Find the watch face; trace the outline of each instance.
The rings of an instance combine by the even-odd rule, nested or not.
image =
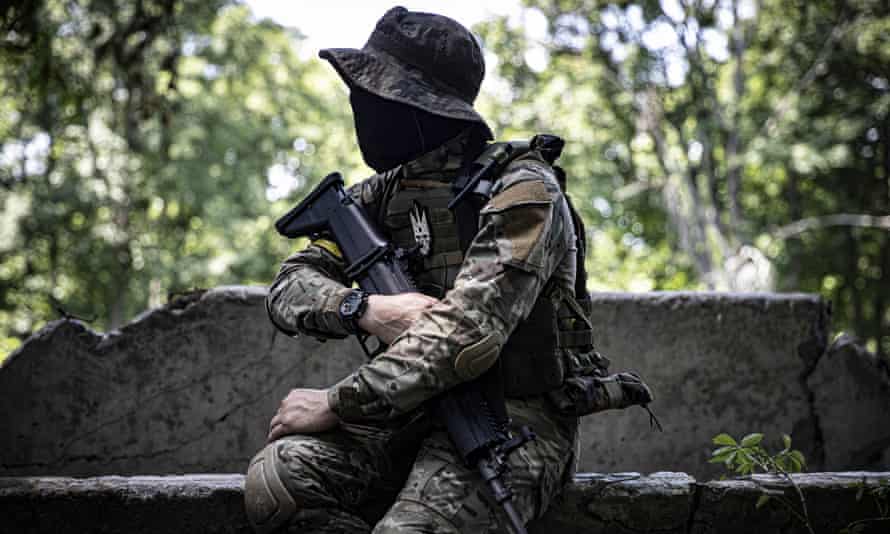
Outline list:
[[[357,312],[362,301],[362,297],[361,293],[357,291],[352,291],[341,301],[340,310],[341,315],[346,316],[351,316]]]

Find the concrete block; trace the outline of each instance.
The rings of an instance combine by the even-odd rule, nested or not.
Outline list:
[[[277,332],[267,318],[263,303],[265,288],[220,287],[147,312],[118,331],[100,334],[75,321],[56,321],[33,336],[0,367],[0,475],[90,475],[207,472],[239,472],[264,442],[268,422],[283,396],[294,386],[325,387],[339,380],[365,359],[354,339],[321,343],[309,338],[294,339]],[[787,432],[808,457],[810,469],[887,469],[886,426],[879,423],[888,401],[886,386],[871,375],[876,365],[858,362],[864,356],[824,357],[828,333],[828,305],[817,296],[794,294],[653,293],[645,294],[595,294],[593,317],[599,350],[613,360],[613,370],[637,369],[653,387],[657,401],[651,406],[666,427],[663,435],[650,430],[646,412],[636,408],[586,417],[583,422],[580,471],[682,471],[705,477],[717,476],[719,468],[706,463],[714,434],[761,432],[774,439]],[[857,415],[868,405],[868,418]],[[854,435],[846,423],[856,421]],[[871,399],[862,402],[859,391]]]
[[[48,534],[82,532],[108,534],[175,533],[252,534],[243,509],[243,474],[171,476],[101,477],[82,479],[47,477],[0,477],[0,506],[3,531],[21,534]],[[789,482],[770,476],[699,483],[684,473],[658,473],[650,474],[580,474],[542,518],[528,525],[530,534],[619,534],[658,533],[730,534],[741,533],[786,534],[806,532],[801,522],[779,500],[780,495],[794,504],[796,494]],[[890,473],[853,472],[794,475],[794,481],[806,497],[811,524],[816,532],[833,533],[857,521],[867,528],[859,532],[886,532],[887,521],[874,521],[882,516],[874,496],[884,488],[890,488]],[[776,496],[759,509],[755,502],[767,490]]]
[[[684,473],[660,472],[645,476],[638,473],[617,473],[611,474],[581,473],[576,476],[573,483],[567,486],[564,493],[553,505],[546,515],[530,525],[530,532],[570,534],[593,534],[597,533],[628,534],[647,532],[686,534],[687,523],[693,511],[695,491],[695,479]]]
[[[890,517],[883,517],[878,502],[885,507],[889,504],[887,494],[876,500],[875,495],[884,488],[890,489],[890,473],[858,472],[835,472],[831,473],[809,473],[792,475],[800,493],[784,478],[770,475],[757,475],[743,479],[712,481],[699,484],[697,501],[690,525],[689,534],[747,534],[754,532],[761,534],[808,534],[804,517],[808,517],[810,525],[816,533],[838,533],[858,520],[862,522],[863,533],[887,532]],[[773,496],[758,509],[757,502],[766,492]],[[805,498],[802,505],[799,494]]]
[[[164,533],[253,534],[244,512],[243,499],[244,475],[210,475],[121,477],[114,476],[80,479],[57,477],[0,477],[0,531],[19,534],[59,534],[82,533],[105,534],[160,534]]]
[[[244,471],[252,455],[264,444],[269,421],[286,393],[295,386],[324,387],[346,376],[363,359],[356,343],[325,344],[306,338],[295,340],[278,332],[268,319],[263,303],[266,289],[250,287],[221,287],[146,313],[118,331],[99,335],[76,321],[58,321],[48,325],[29,340],[0,367],[0,474],[94,475]]]
[[[749,294],[670,292],[641,294],[611,293],[593,294],[593,319],[597,349],[613,361],[612,370],[637,369],[653,389],[656,399],[652,406],[666,431],[662,434],[650,430],[647,414],[638,408],[599,414],[584,419],[580,470],[597,472],[670,470],[688,472],[695,476],[715,477],[721,468],[708,464],[712,436],[722,432],[739,435],[757,431],[778,440],[783,432],[791,434],[796,446],[812,461],[813,469],[820,469],[819,442],[807,388],[803,379],[824,351],[828,334],[828,307],[818,296],[799,294]]]
[[[880,360],[855,343],[850,337],[840,336],[829,348],[807,380],[808,389],[812,392],[812,403],[817,416],[824,446],[825,464],[835,469],[844,466],[855,465],[861,468],[878,470],[890,468],[890,425],[887,418],[890,413],[890,374],[887,360]]]

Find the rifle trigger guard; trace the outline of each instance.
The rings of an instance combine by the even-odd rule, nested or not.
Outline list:
[[[535,439],[536,439],[536,435],[530,427],[526,426],[521,426],[519,435],[515,436],[498,446],[498,453],[507,456],[512,453],[512,451],[520,447],[526,443]]]

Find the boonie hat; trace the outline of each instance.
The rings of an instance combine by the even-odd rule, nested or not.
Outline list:
[[[319,56],[332,64],[349,87],[354,85],[383,98],[407,104],[440,116],[481,123],[491,136],[488,126],[472,105],[479,91],[485,71],[481,49],[475,36],[458,22],[441,15],[409,11],[403,7],[394,7],[385,13],[362,49],[332,48],[320,50]]]

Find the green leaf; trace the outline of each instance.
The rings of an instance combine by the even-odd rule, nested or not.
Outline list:
[[[787,455],[781,454],[774,458],[774,462],[777,467],[785,471],[793,471],[791,460]]]
[[[794,450],[789,453],[794,462],[797,464],[798,468],[797,470],[800,471],[804,469],[806,465],[806,461],[804,455],[798,450]]]
[[[739,444],[731,436],[725,433],[721,433],[716,436],[712,440],[714,444],[719,445],[727,446],[732,445],[734,446]]]
[[[732,463],[736,458],[738,453],[736,452],[738,451],[733,451],[728,455],[724,461],[727,467],[731,467]]]
[[[727,459],[727,456],[721,456],[719,457],[714,457],[709,459],[708,462],[717,464],[718,463],[725,463]]]
[[[725,446],[714,450],[712,453],[712,457],[725,456],[731,451],[736,450],[736,446]]]
[[[755,509],[759,509],[769,502],[770,498],[770,496],[765,494],[759,497],[756,502]]]
[[[754,463],[753,459],[751,455],[748,450],[742,449],[738,449],[738,459],[741,464],[746,465],[753,465]]]
[[[742,439],[741,444],[744,447],[754,447],[758,445],[762,441],[763,437],[763,433],[753,433],[747,435]]]
[[[783,444],[785,449],[790,449],[792,441],[790,436],[787,434],[783,434],[782,437]]]

